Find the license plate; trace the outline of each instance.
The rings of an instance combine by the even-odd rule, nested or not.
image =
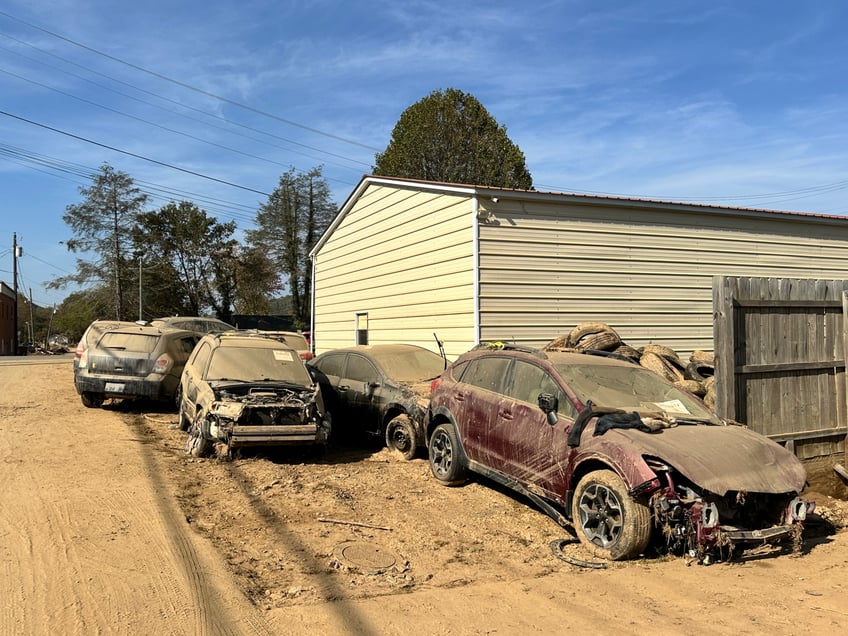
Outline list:
[[[120,393],[124,392],[125,386],[123,383],[112,383],[110,382],[105,384],[105,392],[110,393]]]

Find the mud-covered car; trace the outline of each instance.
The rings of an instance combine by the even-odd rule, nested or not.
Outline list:
[[[389,448],[398,451],[407,459],[414,458],[418,448],[425,446],[424,425],[431,382],[445,370],[446,362],[442,356],[420,346],[405,344],[377,344],[335,349],[321,354],[308,363],[320,382],[330,409],[334,414],[337,429],[355,430],[380,436]]]
[[[74,365],[74,384],[84,406],[95,408],[101,406],[106,398],[144,398],[164,402],[174,401],[184,366],[200,336],[194,332],[177,329],[156,327],[146,324],[118,321],[96,321],[89,326],[77,347]]]
[[[184,369],[180,387],[179,412],[179,427],[190,432],[185,450],[196,456],[206,456],[214,450],[219,457],[230,458],[235,449],[249,446],[326,445],[331,429],[331,415],[324,407],[320,387],[310,376],[297,352],[278,340],[229,332],[203,336]]]
[[[803,522],[811,507],[798,496],[807,479],[801,462],[784,447],[738,424],[722,420],[697,399],[641,366],[603,357],[569,352],[549,352],[499,345],[493,349],[484,345],[460,357],[434,384],[428,418],[429,457],[432,474],[444,484],[460,483],[469,469],[520,492],[564,526],[573,525],[581,542],[602,558],[617,560],[635,557],[653,545],[660,550],[688,554],[702,561],[724,559],[750,545],[784,542],[799,547]]]

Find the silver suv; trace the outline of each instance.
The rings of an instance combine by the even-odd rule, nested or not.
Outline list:
[[[112,321],[95,321],[87,330],[78,347],[74,370],[74,381],[76,390],[84,406],[94,408],[101,407],[106,398],[146,398],[157,401],[173,401],[178,387],[183,368],[195,345],[201,336],[195,332],[178,329],[156,327],[144,324]]]

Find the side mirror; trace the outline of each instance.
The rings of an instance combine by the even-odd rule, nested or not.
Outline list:
[[[548,425],[555,425],[558,420],[557,410],[558,408],[558,398],[552,394],[546,393],[541,393],[537,399],[538,405],[541,410],[546,413]]]
[[[365,383],[365,393],[368,398],[372,398],[375,390],[377,388],[380,386],[380,382],[373,381]]]

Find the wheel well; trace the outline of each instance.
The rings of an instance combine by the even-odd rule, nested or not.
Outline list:
[[[396,417],[402,414],[406,414],[405,410],[399,407],[390,407],[386,412],[382,425],[382,430],[385,431],[389,423]]]
[[[437,413],[432,415],[428,422],[427,427],[425,433],[425,443],[429,443],[430,438],[434,429],[438,426],[442,424],[448,423],[452,423],[451,419],[446,416],[447,415]]]

